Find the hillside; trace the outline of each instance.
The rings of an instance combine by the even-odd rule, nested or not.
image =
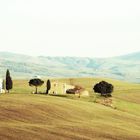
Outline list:
[[[0,65],[1,69],[0,73],[3,77],[7,68],[11,71],[12,75],[17,78],[24,78],[31,77],[35,75],[39,75],[43,77],[105,77],[117,79],[134,82],[140,82],[140,52],[127,55],[118,57],[101,59],[95,58],[88,58],[68,57],[47,57],[41,56],[35,57],[23,55],[4,52],[0,52]]]
[[[64,82],[68,83],[79,84],[83,86],[91,93],[91,97],[87,98],[82,98],[80,99],[76,97],[70,99],[69,96],[49,96],[38,94],[31,94],[31,90],[35,89],[28,86],[28,81],[24,80],[18,80],[14,81],[14,88],[11,94],[4,94],[0,95],[0,139],[5,140],[20,140],[24,139],[33,140],[33,139],[40,140],[47,140],[45,139],[54,140],[93,140],[136,140],[140,139],[140,132],[139,134],[140,126],[140,96],[139,94],[140,90],[140,86],[137,84],[131,84],[113,80],[105,79],[110,82],[115,86],[115,90],[113,94],[113,104],[117,107],[115,109],[98,104],[93,102],[92,89],[93,84],[94,84],[102,79],[90,78],[80,78],[78,79],[56,79],[60,82]],[[45,85],[38,90],[40,91],[44,91]],[[58,93],[61,95],[61,92]]]

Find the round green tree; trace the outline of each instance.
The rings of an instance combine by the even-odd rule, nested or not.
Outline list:
[[[45,82],[40,79],[36,78],[35,79],[31,79],[29,82],[29,86],[34,86],[35,88],[35,92],[37,95],[38,91],[38,87],[42,86],[44,83]]]
[[[105,81],[102,81],[98,83],[94,86],[94,89],[93,87],[94,92],[99,93],[102,95],[100,96],[110,97],[112,92],[113,92],[114,87],[113,86],[113,85]]]

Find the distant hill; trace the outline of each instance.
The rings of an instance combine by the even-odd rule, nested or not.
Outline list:
[[[118,57],[119,58],[125,60],[123,59],[127,60],[138,61],[140,60],[140,52],[136,52],[138,53],[133,53],[126,55]]]
[[[10,69],[12,75],[17,78],[27,78],[31,77],[35,75],[39,75],[43,77],[106,77],[134,82],[140,82],[140,52],[129,54],[127,55],[110,58],[105,58],[101,59],[97,58],[90,58],[70,57],[50,57],[40,56],[36,57],[18,54],[11,53],[7,52],[0,52],[0,73],[1,77],[5,76],[5,73],[6,69]]]

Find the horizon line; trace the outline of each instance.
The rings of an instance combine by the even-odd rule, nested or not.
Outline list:
[[[99,59],[110,58],[119,57],[127,55],[135,54],[136,53],[140,53],[140,51],[136,51],[128,53],[126,53],[118,55],[111,56],[105,57],[106,56],[102,57],[99,57],[95,56],[97,57],[85,56],[61,56],[57,55],[59,56],[55,55],[57,56],[49,55],[51,56],[47,55],[34,55],[23,53],[18,52],[6,51],[0,51],[0,53],[8,53],[17,55],[21,55],[33,57],[63,57],[76,58],[95,58]]]

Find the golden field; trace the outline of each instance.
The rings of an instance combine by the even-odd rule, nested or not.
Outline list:
[[[114,80],[106,79],[105,80],[113,84],[115,88],[112,99],[112,103],[115,108],[105,106],[95,102],[95,94],[92,90],[94,84],[102,80],[98,78],[76,78],[72,79],[51,79],[52,83],[54,80],[60,83],[75,84],[83,86],[90,93],[90,97],[85,97],[77,98],[77,96],[71,95],[62,95],[61,90],[57,96],[54,96],[42,94],[31,94],[34,88],[28,86],[28,80],[14,80],[14,87],[10,94],[6,93],[0,95],[0,140],[65,140],[139,140],[140,138],[140,85],[138,84],[127,83],[119,81]],[[45,83],[44,86],[40,87],[39,90],[41,92],[45,92]],[[98,95],[98,99],[103,100]]]

